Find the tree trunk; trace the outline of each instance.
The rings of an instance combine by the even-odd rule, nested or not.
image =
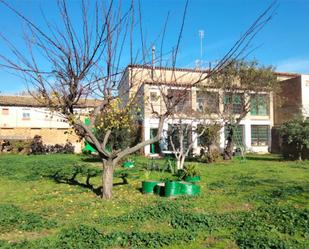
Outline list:
[[[298,160],[301,161],[302,161],[302,153],[303,147],[304,146],[300,145],[298,147]]]
[[[111,199],[112,197],[113,180],[113,176],[114,164],[112,160],[103,160],[103,165],[102,184],[102,198],[105,199]]]
[[[223,156],[224,160],[231,160],[233,156],[233,143],[231,139],[229,139],[226,146],[224,150],[224,154]]]
[[[180,170],[184,168],[184,166],[185,156],[183,155],[179,155],[179,157],[177,159],[177,170]]]

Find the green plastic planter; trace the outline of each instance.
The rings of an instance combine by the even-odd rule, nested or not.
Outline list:
[[[135,163],[133,162],[124,162],[123,165],[124,168],[133,168],[135,165]]]
[[[165,183],[158,183],[154,188],[154,193],[160,196],[164,196],[165,192]]]
[[[186,176],[184,180],[187,182],[196,183],[196,182],[200,182],[201,178],[200,176]]]
[[[164,196],[167,197],[173,197],[177,196],[181,194],[181,184],[179,182],[175,181],[167,181],[169,182],[165,182],[165,187]]]
[[[143,181],[142,184],[142,192],[145,194],[152,194],[154,193],[154,189],[157,184],[161,183],[163,182],[152,180],[145,180],[147,181]]]
[[[200,186],[190,182],[180,182],[181,187],[180,191],[182,195],[184,195],[197,196],[200,192]]]

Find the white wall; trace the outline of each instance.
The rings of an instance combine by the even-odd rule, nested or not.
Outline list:
[[[67,122],[66,118],[60,114],[56,112],[51,112],[48,108],[30,107],[3,106],[0,106],[0,127],[5,128],[69,128],[69,124]],[[83,110],[79,109],[75,109],[76,113],[80,113],[86,111],[86,109]],[[8,109],[8,115],[3,115],[3,109]],[[28,115],[29,113],[28,119],[23,115]]]
[[[273,125],[273,121],[269,119],[261,120],[256,120],[252,119],[252,120],[245,119],[240,122],[240,125],[244,125],[244,139],[247,152],[263,153],[267,153],[270,151],[271,139],[271,129]],[[269,139],[268,146],[251,146],[251,125],[265,125],[269,126],[269,133],[268,135]],[[145,118],[144,123],[144,130],[145,140],[150,138],[150,128],[158,128],[159,120],[154,118]],[[224,127],[220,130],[220,147],[222,151],[225,146]],[[166,120],[164,124],[164,130],[166,131],[168,128],[168,124],[175,123],[175,120]],[[197,121],[187,120],[182,120],[183,123],[187,123],[193,125],[191,126],[195,126],[199,123]],[[147,146],[145,146],[144,151],[145,155],[150,155],[150,145]],[[166,150],[166,145],[167,141],[162,140],[160,145],[161,149]],[[195,140],[195,144],[193,149],[194,153],[198,153],[200,148],[197,147],[197,140]],[[193,137],[194,140],[194,134]],[[165,137],[167,136],[162,136]]]

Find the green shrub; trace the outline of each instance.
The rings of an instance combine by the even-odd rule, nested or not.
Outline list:
[[[282,138],[282,153],[284,158],[291,159],[297,159],[302,160],[306,155],[308,159],[308,153],[305,151],[309,149],[309,121],[301,118],[299,119],[294,119],[287,121],[281,125],[280,130],[280,134]]]

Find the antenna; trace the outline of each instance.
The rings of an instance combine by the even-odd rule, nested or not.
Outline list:
[[[155,55],[155,51],[156,49],[154,45],[152,47],[152,66],[154,70],[155,66],[155,59],[156,61]]]

